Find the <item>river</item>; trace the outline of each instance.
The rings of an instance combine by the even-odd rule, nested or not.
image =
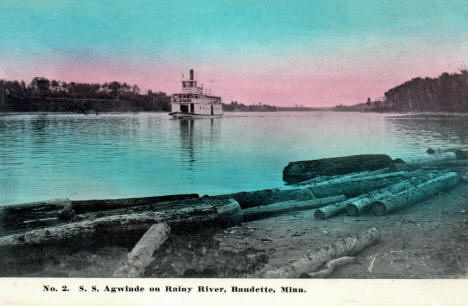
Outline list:
[[[291,161],[371,153],[385,153],[394,158],[424,155],[428,147],[439,148],[466,147],[468,143],[468,117],[458,116],[438,116],[434,115],[411,117],[369,113],[335,112],[273,112],[269,113],[225,113],[223,118],[186,120],[171,120],[167,113],[109,114],[90,115],[74,114],[0,114],[0,205],[4,205],[57,198],[81,199],[134,197],[181,193],[218,194],[282,186],[282,169]]]

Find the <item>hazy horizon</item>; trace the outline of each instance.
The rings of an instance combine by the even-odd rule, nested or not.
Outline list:
[[[281,106],[302,105],[312,107],[327,107],[339,104],[351,105],[382,97],[385,91],[415,77],[436,77],[443,72],[453,73],[465,68],[468,61],[468,7],[461,1],[413,1],[409,3],[402,1],[309,1],[200,1],[187,3],[168,1],[140,1],[136,3],[121,1],[61,1],[53,0],[16,2],[8,0],[0,4],[0,27],[3,31],[0,40],[0,79],[13,79],[29,81],[34,77],[39,76],[70,82],[101,82],[118,81],[138,85],[143,89],[170,93],[178,91],[182,72],[187,76],[189,68],[193,68],[197,79],[228,103],[234,100],[246,104],[260,103]]]

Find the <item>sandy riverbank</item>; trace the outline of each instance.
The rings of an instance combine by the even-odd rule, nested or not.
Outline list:
[[[355,262],[336,270],[330,277],[339,278],[468,278],[468,183],[461,183],[454,188],[431,199],[383,217],[368,215],[352,217],[342,215],[323,221],[314,221],[313,210],[291,213],[251,222],[246,222],[241,225],[221,230],[181,236],[172,235],[154,255],[155,259],[143,277],[230,277],[239,278],[261,277],[263,272],[284,266],[310,252],[372,227],[377,227],[382,233],[381,240],[355,256]],[[51,258],[45,265],[24,267],[16,272],[16,276],[111,277],[114,270],[118,268],[126,258],[128,250],[124,248],[105,247],[93,252],[81,252],[61,258]]]

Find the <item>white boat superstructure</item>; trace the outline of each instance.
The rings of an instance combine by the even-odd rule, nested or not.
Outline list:
[[[194,79],[194,70],[190,68],[190,76],[189,80],[182,80],[182,89],[180,93],[171,94],[171,111],[170,115],[176,118],[182,118],[214,116],[223,116],[222,102],[220,97],[208,95],[204,93],[203,86],[198,87],[197,83]]]

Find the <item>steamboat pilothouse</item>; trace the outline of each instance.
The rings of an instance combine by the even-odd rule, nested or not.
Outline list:
[[[194,80],[194,70],[190,69],[190,80],[182,80],[182,89],[181,93],[172,94],[171,99],[171,111],[170,115],[174,118],[187,118],[208,117],[215,117],[223,115],[222,102],[220,97],[208,95],[204,93],[203,86],[197,88],[197,81]]]

